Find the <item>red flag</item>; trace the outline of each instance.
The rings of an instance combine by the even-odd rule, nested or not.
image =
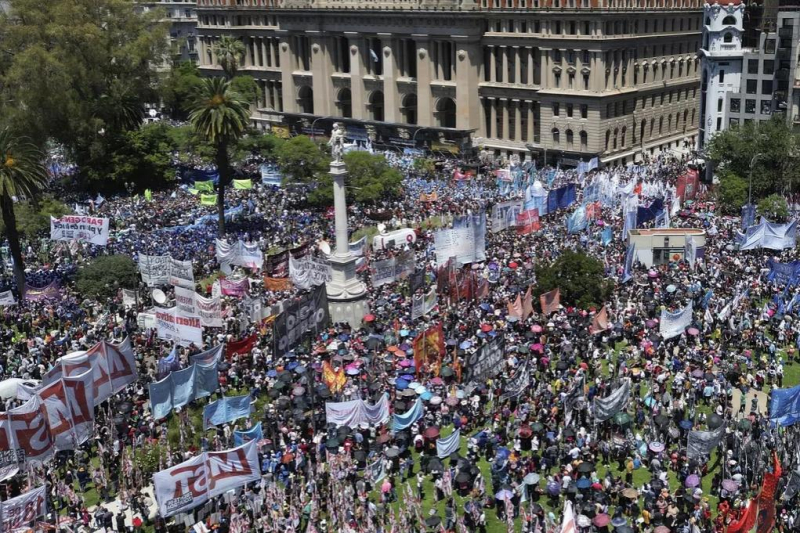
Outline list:
[[[532,290],[530,286],[529,286],[525,295],[523,302],[522,311],[523,309],[522,318],[523,321],[527,319],[533,312],[532,295]]]
[[[250,352],[257,342],[258,337],[255,333],[238,341],[229,342],[226,347],[226,356],[229,360],[234,354],[245,354]]]
[[[781,467],[777,454],[773,452],[773,458],[774,466],[773,471],[765,474],[759,496],[751,500],[743,514],[736,520],[730,523],[727,529],[727,533],[745,533],[751,530],[757,524],[757,533],[768,533],[773,530],[775,519],[775,504],[774,495],[782,472]]]
[[[528,234],[541,229],[541,225],[539,219],[539,213],[538,208],[525,211],[517,215],[516,224],[518,234]]]
[[[445,352],[445,343],[442,323],[436,326],[432,326],[416,337],[413,342],[413,346],[415,366],[417,375],[422,370],[423,366],[434,369],[434,373],[438,373],[439,368]]]
[[[546,316],[553,312],[557,311],[560,306],[560,290],[561,289],[557,288],[546,293],[540,295],[540,303],[542,311]]]
[[[508,314],[511,316],[515,316],[521,319],[523,315],[523,308],[521,298],[522,297],[518,294],[516,299],[513,304],[509,302],[508,305]]]
[[[592,318],[592,323],[589,329],[591,334],[594,334],[606,330],[609,324],[607,310],[605,306]]]

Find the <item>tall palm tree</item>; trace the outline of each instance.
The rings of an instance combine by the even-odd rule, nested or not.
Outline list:
[[[224,235],[224,189],[231,181],[233,177],[228,150],[229,146],[242,136],[248,124],[250,113],[247,102],[237,93],[230,88],[230,81],[219,77],[204,79],[191,105],[190,118],[196,132],[212,144],[214,148],[219,177],[217,194],[218,214],[218,231],[220,238]]]
[[[24,267],[14,210],[14,198],[36,201],[48,180],[44,153],[26,138],[16,136],[8,128],[0,130],[0,207],[11,254],[14,262],[13,269],[20,298],[24,297],[25,285]]]
[[[221,37],[214,47],[214,52],[218,59],[227,79],[230,80],[235,77],[245,54],[245,47],[242,41],[229,35],[226,35]]]

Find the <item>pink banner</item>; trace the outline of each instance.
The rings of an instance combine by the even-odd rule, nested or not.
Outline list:
[[[236,281],[232,281],[228,279],[220,279],[220,285],[222,294],[231,296],[242,297],[249,293],[250,284],[247,278]]]

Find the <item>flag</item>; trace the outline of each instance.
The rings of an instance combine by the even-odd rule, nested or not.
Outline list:
[[[781,474],[781,466],[776,453],[773,451],[773,471],[765,473],[761,490],[757,497],[749,502],[746,509],[739,519],[731,522],[727,529],[727,533],[745,533],[756,527],[756,533],[768,533],[772,531],[775,523],[775,493]]]
[[[201,194],[200,197],[200,201],[201,205],[214,206],[216,203],[216,195],[212,194]]]
[[[557,288],[546,293],[540,295],[540,303],[542,310],[543,314],[547,315],[558,310],[560,306],[560,290],[561,289]]]
[[[378,63],[379,61],[379,57],[375,51],[374,49],[370,49],[370,56],[373,62]]]
[[[629,379],[625,379],[622,385],[611,393],[607,398],[595,398],[594,403],[595,417],[600,421],[606,421],[625,408],[629,399],[631,386]]]
[[[626,254],[624,270],[622,279],[622,283],[625,283],[631,279],[633,275],[632,274],[633,263],[635,254],[635,244],[631,242],[628,246]]]
[[[424,289],[425,283],[425,269],[416,269],[410,277],[409,281],[412,294],[416,293],[418,289]]]
[[[508,302],[508,315],[518,317],[516,318],[522,319],[523,313],[523,308],[521,298],[522,297],[518,294],[515,301],[512,303]]]
[[[150,189],[146,189],[144,192],[144,196],[147,201],[152,201],[152,192]]]
[[[244,179],[240,180],[234,179],[233,181],[234,189],[239,190],[248,190],[253,188],[252,181],[249,179]]]
[[[258,341],[258,334],[253,334],[245,338],[237,341],[229,342],[226,346],[226,356],[229,360],[234,354],[245,354],[249,353]]]
[[[605,306],[593,317],[591,325],[589,329],[591,334],[599,333],[606,330],[609,324],[607,310]]]
[[[685,243],[685,249],[684,251],[685,259],[693,269],[697,258],[697,245],[693,236],[686,236]]]
[[[532,295],[532,290],[530,286],[529,286],[523,301],[522,308],[522,321],[526,320],[533,312]]]
[[[575,520],[573,509],[573,503],[569,500],[565,500],[564,509],[561,528],[560,533],[576,533],[577,530]]]
[[[721,442],[725,435],[726,426],[724,425],[713,431],[689,431],[687,441],[687,457],[691,459],[704,456],[710,457],[712,450]]]
[[[438,370],[445,352],[445,343],[443,329],[443,325],[440,323],[429,328],[417,336],[413,342],[413,347],[415,366],[417,374],[421,371],[423,366],[427,366],[428,370],[438,375]]]

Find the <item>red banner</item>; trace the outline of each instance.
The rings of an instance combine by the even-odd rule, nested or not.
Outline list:
[[[234,354],[245,354],[250,352],[257,342],[258,338],[257,334],[253,334],[248,337],[237,341],[229,342],[226,346],[226,356],[229,360]]]
[[[676,193],[683,203],[688,200],[694,201],[698,192],[699,182],[699,174],[697,170],[692,169],[688,169],[685,173],[678,178],[676,186]]]
[[[549,292],[540,295],[540,303],[542,311],[546,316],[553,312],[557,311],[560,306],[560,289],[557,288]]]
[[[524,234],[528,234],[541,229],[541,225],[539,219],[539,213],[538,209],[532,209],[523,212],[518,215],[516,221],[517,229],[517,233],[521,235]]]
[[[437,375],[445,352],[445,342],[442,323],[435,326],[431,327],[416,337],[413,343],[414,358],[416,371],[418,373],[423,370],[423,366]]]

